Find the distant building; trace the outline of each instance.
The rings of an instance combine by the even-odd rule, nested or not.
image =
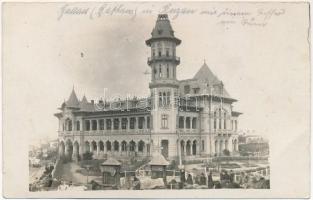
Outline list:
[[[67,101],[62,104],[60,108],[61,112],[54,114],[59,120],[59,155],[76,158],[86,152],[92,152],[96,158],[108,155],[127,159],[132,156],[143,157],[150,156],[152,151],[159,150],[168,159],[176,159],[180,157],[184,159],[191,159],[202,156],[211,156],[222,155],[225,148],[235,155],[238,150],[238,117],[241,113],[233,110],[233,103],[237,101],[228,94],[222,82],[216,77],[205,62],[193,78],[185,80],[177,80],[176,71],[181,60],[176,54],[176,47],[181,44],[181,40],[176,38],[167,15],[160,14],[151,33],[152,37],[145,42],[151,49],[151,55],[147,62],[151,69],[150,95],[145,99],[127,99],[111,102],[104,101],[94,102],[89,102],[85,96],[79,101],[74,89]]]
[[[264,156],[268,156],[269,154],[269,147],[268,140],[259,135],[239,135],[238,139],[239,143],[239,150],[241,154],[241,155],[245,155]]]

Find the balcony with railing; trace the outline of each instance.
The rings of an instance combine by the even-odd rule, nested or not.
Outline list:
[[[229,137],[236,133],[237,132],[233,130],[221,129],[216,129],[214,130],[213,131],[216,136],[218,136]]]
[[[149,57],[147,62],[148,64],[149,65],[153,63],[153,62],[160,61],[172,61],[176,63],[174,64],[178,64],[176,65],[180,64],[180,57],[175,56],[163,55],[161,56],[157,56]]]
[[[181,128],[179,128],[177,129],[178,133],[183,134],[195,134],[199,133],[199,129],[193,129],[185,128],[187,129]]]
[[[119,129],[117,130],[112,129],[108,130],[94,130],[76,131],[59,131],[59,136],[78,136],[82,135],[89,136],[110,135],[121,135],[125,134],[129,135],[143,134],[150,134],[151,130],[149,129]]]

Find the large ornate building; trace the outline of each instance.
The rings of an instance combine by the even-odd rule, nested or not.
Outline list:
[[[176,71],[180,62],[180,58],[176,56],[176,47],[181,44],[181,40],[176,38],[167,15],[160,13],[150,37],[145,43],[151,48],[151,55],[148,59],[148,64],[151,69],[151,81],[149,85],[151,95],[145,99],[125,99],[111,102],[104,100],[97,102],[89,102],[85,96],[79,101],[73,89],[69,98],[60,108],[61,112],[54,114],[59,120],[59,154],[75,159],[87,152],[93,152],[94,157],[100,157],[112,155],[121,159],[134,156],[141,157],[149,156],[154,151],[160,151],[168,160],[181,158],[183,160],[201,157],[218,156],[228,151],[232,154],[236,154],[238,147],[238,140],[237,129],[239,112],[234,112],[232,104],[236,100],[230,97],[223,84],[211,71],[205,62],[193,78],[185,80],[177,80]]]

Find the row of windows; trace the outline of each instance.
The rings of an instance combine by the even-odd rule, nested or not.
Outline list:
[[[181,128],[185,128],[190,129],[188,128],[196,129],[197,127],[197,119],[196,117],[190,118],[192,117],[181,117],[183,116],[179,117],[179,122],[178,127]]]
[[[157,52],[154,48],[152,51],[152,56],[154,57],[158,57],[156,56],[161,57],[163,55],[167,56],[165,57],[170,57],[170,49],[168,48],[165,49],[165,54],[163,53],[162,55],[162,49],[158,48],[160,49],[157,49]],[[175,56],[176,52],[175,53],[175,49],[173,49],[172,54],[172,56]]]
[[[231,120],[231,130],[237,130],[237,120]],[[228,119],[224,118],[223,123],[223,129],[227,129],[227,120]],[[222,129],[222,119],[219,119],[218,128],[218,129]],[[218,119],[214,118],[214,129],[217,129],[217,120]]]
[[[150,117],[139,117],[138,120],[135,117],[131,117],[133,118],[123,118],[119,119],[119,118],[112,119],[108,119],[104,120],[105,119],[95,120],[85,120],[85,129],[86,131],[95,130],[104,130],[105,128],[105,124],[107,130],[111,130],[113,128],[114,130],[123,129],[128,129],[128,125],[129,125],[129,129],[135,129],[137,124],[137,128],[139,129],[150,128]],[[65,123],[65,127],[63,124],[63,132],[64,130],[68,131],[72,131],[73,129],[72,124],[72,120],[66,120]],[[76,121],[76,131],[80,131],[81,127],[80,125],[80,121]],[[136,124],[136,119],[139,122],[137,123]]]
[[[170,77],[170,69],[169,65],[167,63],[165,70],[166,71],[162,70],[162,66],[161,64],[157,67],[158,66],[154,66],[153,72],[154,78],[171,78],[175,78],[176,74],[175,76],[175,67],[170,68],[173,70],[172,71],[172,75],[173,73],[172,77]]]

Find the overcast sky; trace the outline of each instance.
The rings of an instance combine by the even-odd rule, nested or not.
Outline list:
[[[5,5],[4,14],[4,54],[3,58],[4,66],[3,72],[4,80],[4,123],[6,133],[14,135],[27,135],[32,141],[47,137],[52,138],[57,137],[58,120],[54,115],[63,101],[69,97],[73,84],[79,98],[86,94],[88,100],[97,98],[103,95],[103,88],[108,88],[110,94],[147,95],[150,76],[143,73],[149,68],[146,62],[151,50],[145,45],[145,40],[149,38],[159,12],[170,12],[171,23],[177,37],[183,41],[177,49],[177,55],[182,59],[177,71],[178,79],[192,78],[202,65],[204,60],[216,76],[221,80],[232,97],[239,100],[234,106],[234,110],[244,113],[239,119],[239,129],[249,129],[271,138],[280,138],[287,134],[294,134],[308,130],[309,102],[309,75],[307,34],[308,22],[306,17],[308,13],[304,6],[297,4],[232,4],[228,3],[174,4],[170,6],[173,10],[166,9],[166,4],[124,4],[111,16],[104,13],[98,17],[96,12],[102,9],[113,8],[119,4],[62,4],[46,3],[48,4]],[[147,8],[152,10],[151,14],[141,14]],[[179,10],[186,13],[175,16],[174,12]],[[79,8],[82,13],[78,15],[74,7]],[[70,10],[60,17],[64,8]],[[211,14],[200,14],[203,10]],[[273,15],[261,15],[267,12]],[[294,9],[287,9],[290,5]]]

